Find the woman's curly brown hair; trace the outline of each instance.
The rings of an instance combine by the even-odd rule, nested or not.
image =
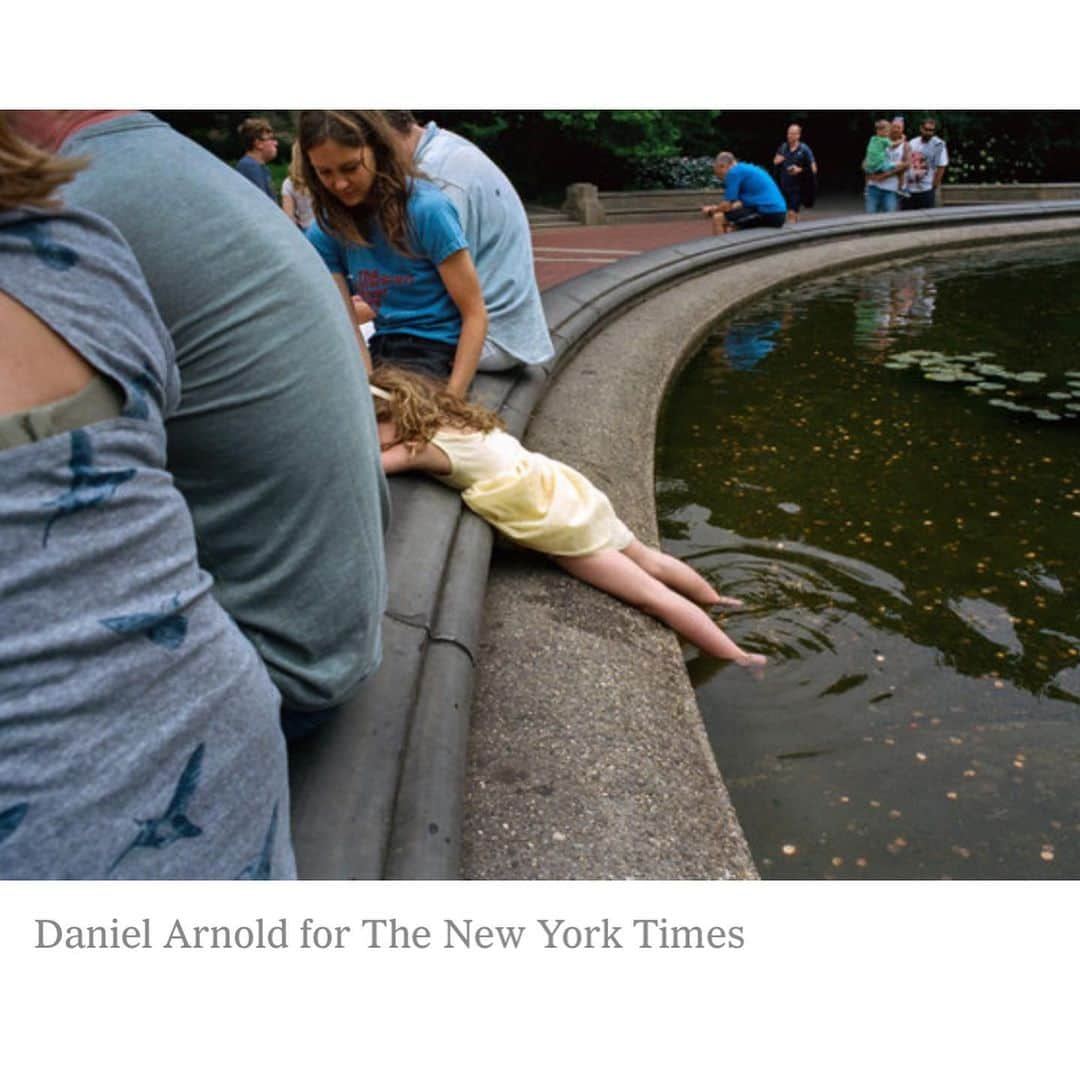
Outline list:
[[[409,243],[407,205],[413,180],[424,175],[399,152],[391,129],[379,110],[305,110],[298,114],[298,138],[302,153],[302,174],[313,199],[316,219],[324,230],[343,242],[369,246],[372,240],[371,223],[376,220],[393,248],[405,257],[415,257]],[[329,140],[351,148],[371,147],[375,160],[374,177],[369,197],[364,204],[350,208],[330,192],[318,177],[309,159],[309,151]]]
[[[63,157],[38,149],[15,134],[4,116],[0,112],[0,211],[23,207],[50,209],[60,204],[54,193],[57,187],[70,181],[89,161],[85,158]]]
[[[496,429],[505,429],[505,424],[495,413],[481,405],[469,402],[448,392],[445,384],[426,376],[382,363],[369,377],[370,385],[384,391],[390,398],[373,395],[376,420],[394,422],[399,440],[411,449],[427,444],[440,429],[449,428],[486,433]]]

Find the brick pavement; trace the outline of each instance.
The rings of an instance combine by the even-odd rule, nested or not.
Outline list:
[[[679,220],[588,226],[546,227],[532,229],[532,238],[537,282],[541,291],[586,272],[612,263],[622,258],[649,250],[711,235],[710,223],[703,217],[689,217]],[[825,196],[814,209],[802,211],[800,223],[862,213],[861,195],[841,195]]]

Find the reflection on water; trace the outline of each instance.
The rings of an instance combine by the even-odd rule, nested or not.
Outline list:
[[[1080,244],[990,250],[907,262],[789,289],[721,324],[671,391],[660,430],[657,495],[665,546],[748,605],[724,624],[739,643],[771,655],[765,679],[757,683],[732,666],[694,655],[688,662],[716,754],[764,877],[1029,878],[1080,876],[1080,544],[1080,422],[990,407],[989,394],[1022,403],[1030,389],[1011,377],[1037,372],[1040,391],[1069,404],[1080,364]],[[983,392],[950,361],[912,372],[885,366],[895,354],[915,350],[976,363],[989,354],[1009,389]]]

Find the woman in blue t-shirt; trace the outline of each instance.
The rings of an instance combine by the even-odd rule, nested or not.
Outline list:
[[[374,363],[391,363],[447,379],[450,392],[464,397],[472,380],[486,335],[487,315],[480,286],[458,216],[450,200],[397,151],[392,132],[377,111],[305,111],[300,113],[299,134],[304,173],[314,202],[316,222],[306,232],[333,275],[352,315],[351,293],[358,295],[373,311],[375,333],[369,344]]]

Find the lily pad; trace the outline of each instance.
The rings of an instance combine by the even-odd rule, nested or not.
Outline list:
[[[1012,376],[1017,381],[1028,383],[1032,383],[1040,381],[1046,377],[1045,373],[1034,371],[1025,371]]]
[[[987,382],[979,382],[976,388],[980,390],[991,391],[1005,390],[1005,384],[989,381]]]
[[[1061,419],[1060,414],[1043,409],[1034,410],[1034,415],[1038,418],[1045,421],[1056,421]]]
[[[1073,395],[1067,392],[1062,392],[1051,392],[1046,395],[1048,399],[1057,400],[1069,400]]]
[[[945,382],[951,383],[958,381],[957,376],[953,373],[941,371],[936,372],[931,371],[929,372],[924,372],[924,377],[930,381]]]

